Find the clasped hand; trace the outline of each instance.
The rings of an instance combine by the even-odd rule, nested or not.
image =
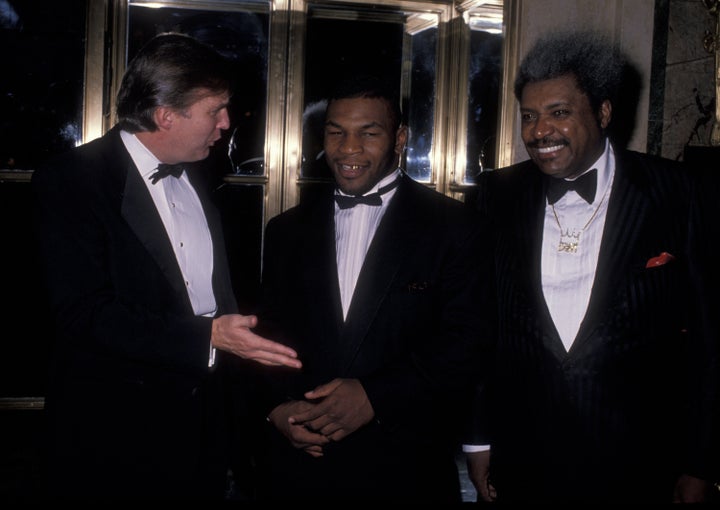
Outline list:
[[[272,410],[268,418],[290,441],[294,447],[302,449],[314,457],[322,457],[323,447],[332,441],[339,441],[371,421],[374,416],[374,411],[362,385],[357,379],[345,379],[337,378],[304,394],[305,400],[286,402]]]

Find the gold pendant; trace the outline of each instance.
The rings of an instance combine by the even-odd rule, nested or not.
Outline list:
[[[559,243],[557,250],[559,252],[576,253],[578,248],[578,241],[565,242],[561,240]]]
[[[563,233],[561,230],[561,234],[557,250],[558,252],[575,253],[578,251],[580,235],[581,235],[582,231],[579,231],[567,229]]]

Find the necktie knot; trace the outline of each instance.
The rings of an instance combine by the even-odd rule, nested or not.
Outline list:
[[[581,197],[589,203],[593,202],[596,194],[597,178],[597,170],[593,169],[574,180],[569,180],[558,178],[549,178],[547,190],[547,199],[550,204],[556,203],[567,191],[572,190],[576,191]]]
[[[359,204],[364,204],[374,206],[382,206],[382,195],[395,188],[399,184],[400,178],[397,178],[389,184],[378,189],[376,192],[365,195],[342,195],[338,193],[335,194],[335,200],[341,210],[354,207]]]
[[[150,177],[152,184],[156,184],[159,180],[170,175],[176,178],[179,178],[184,170],[184,163],[170,164],[160,163],[157,168],[155,173],[153,173]]]

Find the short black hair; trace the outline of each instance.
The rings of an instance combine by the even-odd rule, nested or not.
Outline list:
[[[392,126],[396,129],[404,122],[400,101],[400,97],[399,90],[395,87],[390,82],[377,75],[369,74],[360,74],[356,75],[348,75],[338,80],[330,94],[328,100],[328,105],[335,100],[355,98],[363,98],[382,99],[387,103],[390,114]]]

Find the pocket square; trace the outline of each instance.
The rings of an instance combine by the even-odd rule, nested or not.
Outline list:
[[[675,259],[673,255],[667,252],[662,252],[659,256],[653,257],[648,260],[646,264],[646,268],[650,268],[657,267],[661,266]]]
[[[414,292],[425,291],[428,287],[429,286],[428,282],[424,281],[422,282],[413,282],[408,284],[407,287],[407,291],[410,292]]]

